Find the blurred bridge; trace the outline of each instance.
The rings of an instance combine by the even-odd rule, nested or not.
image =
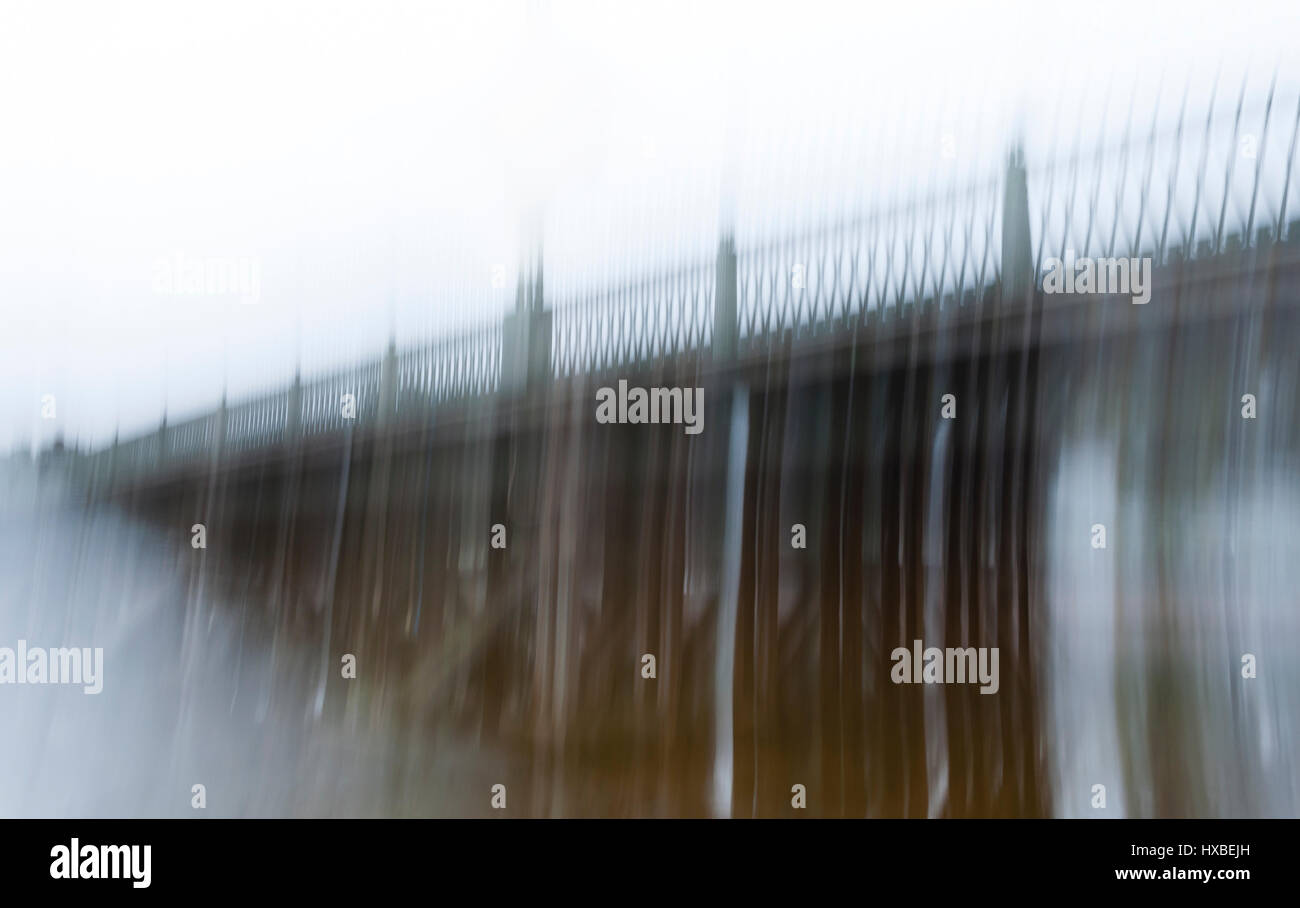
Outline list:
[[[1271,94],[1264,108],[1125,138],[1119,146],[1057,155],[1034,170],[1015,152],[995,180],[897,198],[885,211],[771,243],[721,238],[715,258],[574,298],[549,300],[540,268],[521,276],[516,309],[500,323],[351,365],[77,457],[74,470],[92,502],[151,513],[187,545],[194,522],[206,525],[208,547],[194,555],[205,584],[320,652],[313,674],[318,708],[363,723],[370,714],[400,715],[411,728],[449,719],[529,757],[533,777],[510,790],[528,813],[785,815],[794,782],[808,785],[810,812],[825,815],[1035,815],[1061,809],[1062,768],[1043,752],[1064,710],[1043,659],[1061,628],[1050,607],[1065,464],[1081,450],[1106,450],[1116,465],[1106,495],[1141,501],[1128,511],[1099,503],[1114,540],[1148,540],[1131,558],[1184,565],[1191,554],[1166,532],[1204,483],[1262,483],[1264,466],[1299,459],[1300,229],[1290,192],[1300,116],[1279,118]],[[1182,815],[1213,809],[1181,778],[1218,767],[1192,715],[1166,714],[1147,766],[1118,766],[1139,810]],[[890,649],[919,638],[938,645],[999,646],[1003,678],[999,695],[889,683]],[[594,389],[616,383],[704,388],[704,433],[688,437],[675,425],[597,425]],[[1151,298],[1042,293],[1044,262],[1067,255],[1151,259]],[[1177,634],[1172,589],[1146,588],[1142,606]],[[1268,813],[1242,768],[1240,810]],[[1118,691],[1159,713],[1158,688]],[[1165,684],[1196,670],[1176,659],[1159,664]],[[1118,576],[1144,577],[1142,563],[1115,552]],[[339,679],[339,654],[358,655],[358,681]],[[1089,519],[1065,533],[1087,555]],[[1259,399],[1255,425],[1239,416],[1244,393]],[[657,656],[657,678],[641,677],[642,654]],[[793,525],[806,528],[807,549],[791,546]],[[955,395],[956,419],[940,415],[945,394]],[[1167,456],[1181,444],[1197,448],[1191,460]]]

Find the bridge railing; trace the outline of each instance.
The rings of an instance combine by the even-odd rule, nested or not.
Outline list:
[[[790,332],[796,338],[840,330],[871,312],[883,318],[900,310],[904,303],[947,300],[948,305],[977,299],[1000,278],[1002,232],[1001,227],[1000,181],[984,181],[935,194],[901,199],[882,212],[776,242],[741,248],[737,257],[738,328],[742,348],[761,344],[763,338]]]
[[[498,387],[501,369],[502,330],[500,324],[491,324],[410,348],[398,354],[398,401],[413,399],[434,402],[493,393]]]
[[[1300,106],[1283,108],[1271,91],[1263,104],[1212,102],[1201,120],[1188,115],[1127,129],[1118,143],[1045,151],[1033,166],[1015,158],[1005,174],[919,191],[903,191],[871,213],[771,241],[723,238],[716,260],[699,261],[622,284],[562,294],[535,327],[546,334],[550,376],[562,379],[714,350],[724,330],[735,350],[752,350],[783,336],[798,338],[846,329],[867,315],[888,318],[912,304],[945,308],[993,302],[1004,276],[1008,237],[1018,230],[1016,271],[1035,281],[1050,257],[1152,256],[1156,263],[1213,256],[1280,240],[1300,241],[1300,220],[1290,219],[1296,205],[1294,164],[1300,130]],[[291,440],[368,426],[376,420],[388,380],[398,409],[494,394],[503,387],[503,325],[496,323],[402,349],[157,430],[101,452],[94,469],[137,472],[211,457],[214,451],[249,452]],[[1025,192],[1009,214],[1006,193],[1016,172]],[[347,422],[342,401],[353,394],[356,421]]]
[[[633,364],[647,363],[708,348],[712,341],[715,295],[715,263],[701,262],[621,286],[595,290],[555,302],[551,354],[554,376],[561,378],[590,373],[598,373]]]
[[[1300,103],[1283,105],[1271,90],[1260,104],[1247,104],[1244,88],[1235,98],[1222,91],[1211,98],[1204,116],[1187,114],[1186,99],[1173,123],[1129,124],[1117,145],[1048,153],[1031,181],[1031,193],[1037,184],[1039,199],[1034,203],[1035,262],[1038,269],[1048,257],[1063,258],[1069,249],[1078,257],[1152,257],[1156,263],[1203,257],[1295,237],[1295,228],[1287,228],[1295,208],[1294,165],[1300,129]]]

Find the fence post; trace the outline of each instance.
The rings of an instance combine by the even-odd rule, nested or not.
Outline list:
[[[164,465],[166,457],[167,417],[166,411],[164,411],[158,432],[158,451],[156,461],[156,466],[160,471]]]
[[[224,389],[218,411],[214,414],[215,424],[212,446],[212,458],[211,469],[215,471],[224,453],[225,442],[227,430],[227,397]]]
[[[109,449],[104,479],[104,494],[111,495],[114,488],[119,463],[120,451],[119,429],[115,427],[112,444]]]
[[[302,401],[303,395],[300,371],[296,370],[293,383],[289,391],[286,404],[287,409],[285,423],[284,440],[287,445],[294,446],[299,442],[302,434]]]
[[[382,431],[390,425],[395,414],[397,405],[398,379],[397,371],[398,367],[395,339],[390,337],[389,343],[382,362],[378,405],[379,409],[377,423],[378,428]]]
[[[1002,265],[1003,301],[1024,303],[1035,282],[1027,191],[1027,180],[1022,149],[1016,149],[1009,155],[1004,192],[1002,224]]]
[[[716,261],[715,283],[714,322],[712,345],[713,358],[715,362],[725,362],[734,359],[737,354],[739,335],[737,293],[737,258],[733,236],[725,233],[720,241]]]
[[[517,288],[516,311],[505,316],[502,339],[501,389],[508,393],[519,393],[541,386],[549,380],[551,372],[552,327],[553,321],[552,312],[545,308],[542,268],[539,260],[532,283],[521,272]]]

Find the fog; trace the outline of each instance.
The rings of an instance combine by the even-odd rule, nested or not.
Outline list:
[[[490,786],[508,780],[516,816],[768,816],[784,814],[797,779],[817,816],[1273,816],[1297,813],[1296,713],[1296,371],[1300,101],[1297,4],[656,3],[0,3],[0,645],[103,648],[103,692],[31,681],[0,691],[0,723],[15,741],[0,772],[0,813],[24,816],[192,816],[191,785],[207,785],[212,816],[491,815]],[[919,640],[991,652],[1002,675],[985,690],[891,676],[891,651]],[[1142,256],[1145,300],[1032,287],[1043,258]],[[599,386],[686,390],[701,420],[668,426],[601,417]],[[540,287],[546,304],[503,323],[521,282]],[[484,326],[470,341],[439,346],[420,342]],[[685,277],[608,292],[670,269]]]
[[[988,174],[1017,135],[1033,156],[1059,144],[1117,141],[1127,117],[1146,124],[1159,109],[1172,120],[1185,88],[1191,111],[1204,106],[1217,79],[1226,98],[1246,79],[1259,97],[1294,41],[1295,4],[1282,1],[1228,8],[1221,4],[1092,4],[1075,10],[1034,4],[804,4],[408,3],[0,3],[0,450],[48,444],[54,435],[95,445],[212,407],[225,389],[234,398],[379,351],[390,335],[402,342],[490,319],[512,305],[520,260],[543,248],[548,285],[560,299],[567,288],[621,280],[670,260],[711,255],[724,224],[758,237],[834,218],[908,188]],[[258,297],[158,292],[160,262],[242,259],[258,270]],[[45,394],[57,400],[57,419],[40,418]],[[1285,68],[1277,72],[1283,95],[1297,84]]]

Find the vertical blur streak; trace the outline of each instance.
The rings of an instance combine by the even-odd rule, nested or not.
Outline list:
[[[0,684],[0,721],[25,748],[5,748],[0,814],[187,815],[192,785],[206,785],[211,813],[223,815],[493,815],[493,786],[504,785],[510,816],[1292,816],[1298,814],[1300,498],[1300,225],[1288,203],[1300,116],[1289,132],[1269,127],[1269,102],[1189,127],[1042,161],[1015,147],[993,177],[911,195],[828,226],[772,235],[741,219],[708,260],[549,297],[540,252],[519,279],[516,306],[504,319],[338,366],[96,450],[60,447],[2,464],[0,645],[104,646],[105,692]],[[1051,260],[1124,256],[1150,264],[1149,292],[1049,293]],[[600,394],[628,388],[701,389],[698,427],[599,418]],[[915,647],[996,649],[996,691],[959,679],[896,672],[896,653]],[[1254,168],[1236,162],[1240,131],[1260,135]]]
[[[726,515],[723,533],[723,552],[722,585],[718,612],[716,674],[713,804],[714,816],[730,816],[733,796],[733,745],[735,724],[733,719],[737,607],[742,563],[740,516],[744,507],[744,482],[747,440],[750,434],[748,397],[745,387],[738,385],[732,389],[730,398],[720,410],[722,414],[730,414],[729,438],[726,460]]]
[[[1212,295],[1231,294],[1237,314],[1214,324],[1175,323],[1169,330],[1076,345],[1052,358],[1039,387],[1051,388],[1042,418],[1059,431],[1047,478],[1048,536],[1043,540],[1049,625],[1047,645],[1060,811],[1087,816],[1090,780],[1106,780],[1111,804],[1131,815],[1291,816],[1297,812],[1297,766],[1277,746],[1295,735],[1297,614],[1292,601],[1298,544],[1297,475],[1296,314],[1278,303],[1295,298],[1295,277],[1287,281],[1242,281],[1193,289],[1176,300],[1182,313],[1210,304]],[[1097,521],[1108,527],[1108,550],[1079,558],[1078,534]],[[1254,421],[1242,418],[1242,391],[1269,402]],[[1242,679],[1242,654],[1256,657],[1259,677]]]

